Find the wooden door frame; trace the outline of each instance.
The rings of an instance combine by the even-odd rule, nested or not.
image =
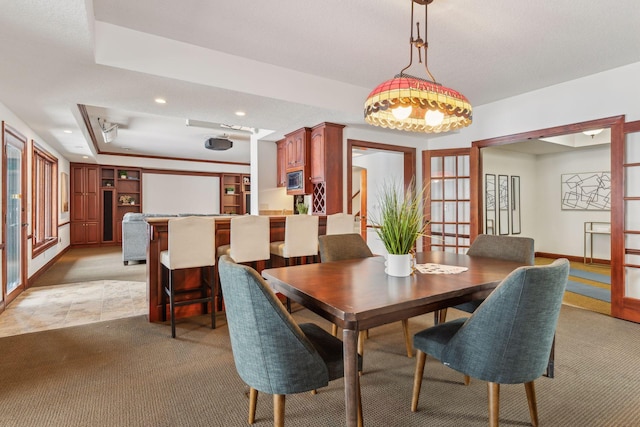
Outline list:
[[[476,212],[477,222],[471,226],[476,229],[474,235],[482,232],[483,216],[481,200],[482,156],[481,149],[525,141],[581,132],[587,130],[602,128],[611,128],[611,134],[611,264],[612,281],[611,286],[612,303],[611,312],[612,316],[621,317],[621,307],[625,284],[623,267],[624,257],[624,209],[623,205],[624,185],[623,167],[625,132],[625,115],[619,115],[600,119],[559,126],[481,140],[472,142],[470,160],[472,164],[471,169],[473,173],[473,163],[476,167],[476,173],[471,176],[472,205],[471,209]]]
[[[2,240],[1,244],[2,254],[2,297],[0,301],[0,311],[3,311],[5,307],[27,288],[27,246],[28,244],[27,227],[23,225],[27,223],[27,159],[28,139],[14,128],[2,121],[2,147],[3,151],[2,156]],[[7,282],[6,237],[6,229],[7,207],[5,202],[7,197],[6,186],[7,181],[6,136],[8,134],[22,143],[21,170],[21,178],[22,208],[20,221],[21,225],[20,230],[21,249],[20,254],[21,263],[20,274],[21,289],[13,292],[10,297],[6,293]]]
[[[409,187],[413,180],[417,179],[416,174],[416,148],[410,147],[387,144],[351,139],[347,139],[347,159],[346,163],[347,177],[347,205],[347,213],[353,213],[352,198],[352,168],[353,164],[352,157],[352,152],[353,148],[366,148],[401,153],[404,157],[403,172],[404,170],[404,183],[405,189]],[[364,225],[361,224],[361,229],[366,228],[366,221]],[[361,187],[361,192],[363,191]]]

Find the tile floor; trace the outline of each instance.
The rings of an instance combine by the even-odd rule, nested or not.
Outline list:
[[[145,314],[147,310],[146,301],[146,282],[137,282],[106,280],[96,281],[30,288],[17,297],[0,316],[0,337],[15,335],[32,332],[66,327]]]

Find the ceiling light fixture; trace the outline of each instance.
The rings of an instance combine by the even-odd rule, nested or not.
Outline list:
[[[235,114],[236,116],[240,116],[241,117],[246,116],[246,113],[243,111],[236,111]]]
[[[118,124],[114,124],[106,122],[103,118],[102,122],[100,122],[100,117],[97,120],[105,143],[109,143],[113,141],[117,136],[118,128]]]
[[[582,133],[588,136],[592,136],[592,140],[594,136],[599,134],[605,129],[595,129],[591,130],[583,131]]]
[[[392,79],[384,82],[377,86],[369,95],[365,103],[364,113],[365,121],[370,124],[387,128],[417,132],[435,133],[451,131],[468,126],[472,123],[472,108],[466,97],[454,90],[439,84],[429,70],[427,63],[427,6],[434,0],[411,0],[411,21],[410,60],[408,65]],[[424,49],[424,67],[430,79],[423,79],[403,73],[413,64],[413,47],[417,49],[419,62],[422,63],[421,49]],[[424,6],[425,10],[424,22],[425,32],[425,40],[420,37],[420,22],[414,19],[414,2]],[[414,38],[413,24],[415,22],[418,36]]]
[[[165,104],[168,102],[165,99],[161,98],[155,98],[155,100],[154,101],[159,104]]]

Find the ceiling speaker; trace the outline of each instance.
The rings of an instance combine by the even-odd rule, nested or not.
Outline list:
[[[233,142],[226,138],[222,138],[216,137],[218,138],[210,138],[205,141],[205,148],[212,150],[221,151],[227,150],[233,147]]]

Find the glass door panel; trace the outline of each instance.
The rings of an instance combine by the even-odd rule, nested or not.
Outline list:
[[[3,122],[3,163],[5,167],[2,174],[3,188],[3,200],[2,200],[4,220],[2,229],[5,247],[2,253],[5,270],[2,291],[2,296],[5,306],[18,296],[24,290],[26,254],[25,246],[26,232],[26,217],[24,199],[26,189],[25,182],[25,164],[24,151],[28,140]]]
[[[11,145],[7,145],[6,149],[7,165],[6,175],[7,179],[6,186],[6,198],[5,202],[7,207],[6,226],[6,249],[7,273],[6,294],[10,294],[22,284],[21,273],[22,268],[21,261],[21,232],[22,196],[21,191],[22,187],[21,176],[22,152],[17,148]]]
[[[423,250],[428,251],[434,250],[461,253],[465,253],[470,243],[470,225],[471,221],[470,192],[470,162],[469,149],[453,149],[451,150],[436,150],[423,152],[423,173],[428,180],[429,190],[425,197],[425,217],[431,219],[426,232],[430,238],[423,239]]]

